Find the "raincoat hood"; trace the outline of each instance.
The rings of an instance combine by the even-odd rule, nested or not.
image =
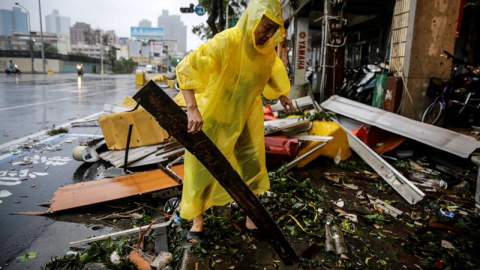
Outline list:
[[[245,41],[251,43],[256,50],[261,53],[267,53],[272,51],[283,40],[284,30],[281,6],[279,0],[252,0],[249,4],[246,10],[242,15],[235,27],[240,28],[240,31],[245,35]],[[255,41],[254,32],[261,20],[264,15],[280,26],[279,28],[275,33],[264,45],[257,45]]]

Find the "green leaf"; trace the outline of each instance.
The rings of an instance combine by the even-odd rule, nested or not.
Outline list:
[[[85,253],[80,256],[80,260],[82,263],[86,263],[91,261],[91,258],[89,254],[87,253]]]
[[[28,257],[29,259],[33,259],[37,258],[38,252],[32,251],[28,253]]]
[[[23,262],[27,261],[28,259],[28,255],[26,254],[23,255],[16,258],[19,259]]]

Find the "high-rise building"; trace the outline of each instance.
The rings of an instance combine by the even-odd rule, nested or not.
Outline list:
[[[162,10],[162,15],[158,17],[158,27],[163,29],[164,34],[163,39],[168,40],[177,40],[177,52],[181,52],[186,53],[187,33],[187,27],[180,19],[180,15],[169,15],[168,10]]]
[[[92,32],[90,25],[82,22],[77,22],[71,27],[70,28],[70,40],[72,45],[75,44],[81,44],[86,43],[85,40],[85,32],[89,32],[88,33]]]
[[[108,41],[107,39],[108,44],[117,44],[118,42],[118,37],[116,35],[115,30],[108,30],[103,33],[104,36],[107,36]]]
[[[21,11],[21,8],[17,7],[12,7],[12,11],[3,9],[0,9],[0,35],[11,35],[14,33],[30,34],[28,32],[28,28],[27,13]]]
[[[140,21],[138,26],[141,27],[145,27],[149,28],[153,26],[152,25],[151,21],[144,19]]]
[[[46,20],[46,32],[50,33],[61,34],[66,35],[66,36],[70,35],[70,18],[68,17],[60,16],[58,10],[54,9],[50,15],[45,16]]]

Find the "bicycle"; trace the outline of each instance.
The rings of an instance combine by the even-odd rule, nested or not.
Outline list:
[[[437,78],[431,78],[430,81],[428,92],[434,95],[434,100],[427,106],[422,115],[421,122],[422,122],[434,125],[438,124],[445,114],[445,110],[453,104],[460,105],[461,107],[458,113],[462,113],[466,107],[472,107],[476,109],[480,108],[480,104],[476,106],[468,103],[473,92],[470,92],[466,99],[462,102],[454,99],[453,97],[458,89],[463,89],[464,85],[464,81],[458,82],[455,78],[458,68],[462,65],[476,76],[478,73],[478,68],[471,65],[460,59],[456,58],[451,54],[446,51],[441,55],[451,60],[454,65],[453,71],[449,79],[446,83],[440,82],[441,80]],[[443,86],[443,90],[437,91],[434,89],[438,89]]]

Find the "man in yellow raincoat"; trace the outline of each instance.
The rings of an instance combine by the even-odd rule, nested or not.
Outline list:
[[[179,63],[176,69],[178,82],[184,96],[187,107],[188,125],[189,132],[193,133],[203,130],[206,134],[218,147],[253,192],[257,195],[269,189],[270,184],[265,164],[265,154],[262,94],[269,99],[279,98],[283,106],[293,109],[292,102],[286,96],[290,89],[290,84],[284,65],[276,55],[275,48],[283,39],[284,32],[282,15],[279,0],[252,0],[235,27],[223,31],[188,55]],[[212,206],[227,205],[232,199],[224,189],[192,154],[187,152],[185,158],[185,171],[181,205],[181,217],[185,219],[193,219],[193,225],[187,238],[196,240],[203,232],[203,212]],[[247,229],[256,229],[255,224],[247,217]]]

